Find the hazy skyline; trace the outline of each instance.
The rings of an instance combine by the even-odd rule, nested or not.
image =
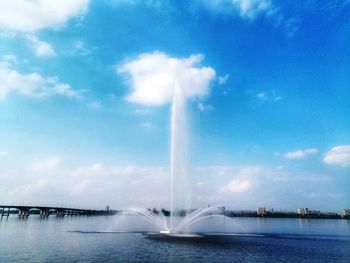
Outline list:
[[[298,207],[335,211],[350,206],[350,127],[349,123],[350,109],[350,1],[298,1],[291,3],[270,0],[164,1],[151,0],[77,1],[2,1],[0,13],[0,203],[67,204],[77,206],[103,206],[108,204],[114,208],[133,206],[169,208],[169,129],[170,103],[174,80],[185,88],[188,103],[189,135],[189,175],[191,179],[193,207],[223,204],[232,209],[253,209],[258,206],[280,209],[294,209]]]

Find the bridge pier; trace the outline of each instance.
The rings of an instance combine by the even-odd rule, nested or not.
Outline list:
[[[68,211],[67,209],[67,215],[73,216],[77,216],[77,214],[78,216],[77,211],[69,209]]]
[[[48,209],[40,209],[40,217],[43,218],[47,218],[49,215],[50,214]]]
[[[6,208],[3,207],[2,209],[1,218],[5,216],[8,217],[10,213],[10,207],[9,209],[8,207],[6,212]]]
[[[23,209],[19,209],[18,215],[20,218],[24,218],[29,217],[29,209],[21,208]]]
[[[64,209],[56,209],[56,216],[59,217],[64,217],[66,215],[67,211]]]

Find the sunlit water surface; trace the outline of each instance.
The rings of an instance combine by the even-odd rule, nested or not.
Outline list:
[[[19,220],[15,215],[0,220],[0,262],[221,262],[325,262],[350,263],[350,220],[267,219],[255,218],[234,218],[230,223],[234,223],[235,231],[244,234],[250,233],[263,234],[259,236],[234,236],[226,238],[183,240],[153,239],[140,233],[116,233],[127,221],[128,228],[138,230],[145,230],[146,221],[141,223],[137,218],[131,216],[122,218],[118,216],[100,217],[71,217],[59,218],[52,216],[47,219],[41,219],[37,216],[32,215],[27,220]],[[209,232],[211,222],[204,222]],[[148,226],[146,230],[155,230],[152,226]],[[223,227],[227,227],[227,222],[223,222]]]

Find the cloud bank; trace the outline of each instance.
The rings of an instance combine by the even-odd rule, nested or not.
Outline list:
[[[199,54],[192,55],[187,58],[173,58],[162,52],[155,52],[151,53],[145,53],[140,55],[134,60],[126,62],[117,68],[117,73],[128,75],[132,91],[127,100],[131,102],[146,105],[162,105],[171,102],[173,95],[176,82],[183,90],[183,94],[188,98],[193,97],[199,97],[207,95],[209,91],[210,82],[214,79],[216,74],[214,69],[210,67],[200,67],[199,65],[203,59],[203,55]]]
[[[40,204],[61,205],[78,206],[92,208],[100,208],[108,204],[115,209],[130,207],[148,207],[169,208],[169,187],[170,182],[169,171],[168,167],[156,166],[114,165],[101,162],[96,162],[81,164],[72,164],[66,161],[64,157],[57,156],[28,160],[19,166],[10,162],[0,165],[0,179],[2,183],[0,189],[0,195],[4,203]],[[234,209],[253,209],[258,206],[263,206],[290,209],[294,209],[301,204],[308,206],[314,205],[316,199],[328,206],[323,208],[341,208],[346,204],[347,199],[342,197],[342,193],[332,192],[336,183],[333,176],[325,174],[315,174],[304,171],[300,172],[284,170],[279,168],[259,166],[222,166],[201,166],[191,169],[192,204],[194,208],[222,204]],[[326,193],[323,189],[330,189]],[[7,158],[16,158],[12,155]],[[290,202],[291,196],[294,202]],[[296,186],[299,190],[295,191]]]
[[[244,192],[248,190],[252,187],[252,185],[251,181],[247,180],[244,180],[234,179],[226,185],[219,189],[220,194],[221,193],[230,192],[239,193]]]
[[[1,0],[0,17],[0,29],[26,32],[31,31],[35,31],[47,28],[56,28],[61,26],[65,23],[72,17],[83,14],[87,9],[90,0],[62,0],[58,1],[38,0]]]
[[[326,164],[332,165],[336,165],[344,167],[346,167],[350,166],[350,145],[340,145],[335,147],[334,147],[325,154],[323,160]]]

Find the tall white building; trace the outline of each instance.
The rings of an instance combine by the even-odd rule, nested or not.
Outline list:
[[[297,214],[302,215],[306,215],[310,213],[308,212],[310,212],[308,208],[297,208]]]
[[[340,213],[340,214],[342,217],[349,216],[350,216],[350,209],[342,209]]]

